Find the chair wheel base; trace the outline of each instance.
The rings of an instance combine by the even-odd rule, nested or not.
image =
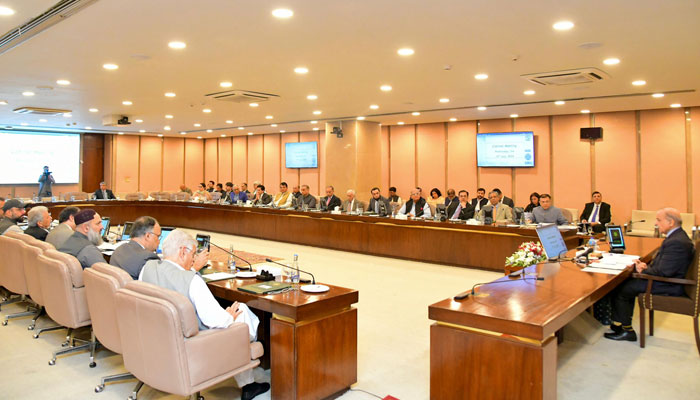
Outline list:
[[[4,320],[2,323],[3,327],[4,326],[8,325],[8,320]]]
[[[104,385],[97,385],[94,390],[97,393],[99,393],[103,391],[104,389]]]
[[[53,359],[49,361],[48,364],[48,365],[52,366],[55,365],[56,361],[57,360]]]
[[[95,362],[91,362],[89,365],[90,368],[94,368],[96,367],[96,363]]]
[[[38,339],[39,338],[39,334],[37,333],[38,334],[34,334],[33,337],[34,339]]]
[[[33,325],[31,325],[27,327],[28,331],[29,329],[30,331],[35,329],[35,326]]]
[[[69,344],[69,342],[65,342],[60,345],[63,347],[67,347]]]

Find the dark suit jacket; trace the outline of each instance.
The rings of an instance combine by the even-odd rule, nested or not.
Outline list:
[[[643,273],[651,275],[674,278],[685,278],[686,272],[693,258],[695,249],[693,243],[683,229],[679,228],[670,235],[665,238],[653,260],[648,267]],[[683,287],[677,284],[662,282],[653,282],[653,288],[655,291],[674,295],[683,295]]]
[[[269,194],[265,193],[264,192],[258,200],[255,200],[254,204],[260,204],[265,205],[269,204],[273,201],[273,197]]]
[[[480,205],[480,207],[484,207],[488,202],[488,199],[485,197],[479,201]],[[477,202],[477,198],[473,198],[472,200],[471,198],[471,204],[473,208],[476,208]]]
[[[29,235],[44,242],[48,234],[48,231],[38,226],[31,226],[24,230],[24,233]]]
[[[111,256],[110,263],[111,265],[124,269],[135,280],[137,280],[144,265],[148,260],[158,260],[159,258],[156,254],[145,249],[139,244],[132,240],[118,247]]]
[[[514,208],[514,201],[510,198],[506,196],[504,196],[502,200],[502,203],[508,205],[511,209]]]
[[[469,203],[467,203],[467,207],[463,207],[460,211],[458,218],[461,220],[467,220],[474,217],[474,207]],[[447,208],[447,219],[451,219],[461,202],[457,201],[451,203]]]
[[[103,196],[102,191],[98,189],[94,193],[95,198],[98,199],[104,199]],[[116,199],[116,198],[111,190],[107,189],[106,188],[107,197],[106,199]]]
[[[379,203],[378,207],[379,209],[378,215],[385,216],[391,214],[392,210],[391,205],[388,199],[380,196],[379,200],[375,200],[372,196],[369,201],[368,211],[374,213],[376,210],[375,203]]]
[[[326,205],[327,197],[327,196],[322,197],[320,200],[321,210],[324,211],[333,211],[337,205],[339,208],[342,204],[342,202],[340,198],[334,195],[333,195],[328,205]]]
[[[602,201],[599,210],[598,221],[601,225],[605,225],[611,221],[611,209],[609,204]],[[588,220],[592,211],[594,207],[594,202],[589,202],[591,203],[586,203],[584,209],[579,218],[579,221],[586,219]]]

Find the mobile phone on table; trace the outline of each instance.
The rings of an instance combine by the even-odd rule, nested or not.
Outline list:
[[[197,252],[200,252],[205,250],[208,251],[210,250],[210,235],[201,234],[197,234],[196,236],[197,246]]]

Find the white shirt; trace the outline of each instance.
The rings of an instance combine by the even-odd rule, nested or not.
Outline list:
[[[404,203],[399,211],[399,213],[409,215],[407,214],[411,214],[414,216],[416,215],[415,206],[416,206],[416,202],[414,201],[410,210],[407,213],[406,207],[406,203]],[[429,218],[433,217],[432,216],[430,209],[429,204],[426,202],[423,207],[423,213],[422,217]]]
[[[291,207],[293,198],[294,198],[293,194],[289,192],[285,192],[285,194],[288,193],[287,197],[286,202],[282,203],[281,200],[284,195],[283,193],[277,193],[281,195],[280,196],[276,201],[273,197],[273,202],[277,207],[282,208],[286,208]]]

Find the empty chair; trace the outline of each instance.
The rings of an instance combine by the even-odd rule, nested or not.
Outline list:
[[[658,236],[658,232],[655,227],[656,211],[636,210],[632,210],[631,218],[627,225],[627,229],[626,234],[631,236],[654,237]]]
[[[574,218],[572,212],[571,213],[570,209],[564,208],[559,209],[561,210],[562,214],[567,221],[568,223],[572,223]]]
[[[692,238],[693,230],[694,225],[695,227],[695,214],[693,213],[681,213],[682,223],[682,228],[687,232],[688,236]]]
[[[68,192],[64,194],[63,195],[63,199],[67,201],[71,201],[71,198],[75,200],[87,200],[90,194],[83,192]]]
[[[49,250],[39,257],[39,275],[41,287],[47,313],[55,322],[69,329],[67,341],[64,345],[70,344],[70,347],[55,351],[48,365],[54,365],[57,356],[85,349],[91,349],[91,358],[94,358],[94,336],[90,340],[78,339],[74,337],[75,330],[80,328],[89,327],[91,322],[83,279],[83,271],[79,261],[73,256],[53,250]],[[85,343],[79,346],[75,345],[75,340]],[[91,361],[90,367],[95,366]]]
[[[86,290],[88,307],[90,312],[94,335],[104,347],[118,354],[122,353],[121,341],[117,322],[116,299],[116,292],[132,280],[131,276],[123,269],[104,263],[97,263],[86,269],[83,276]],[[102,392],[106,383],[136,378],[130,373],[126,373],[103,377],[99,385],[95,388],[95,392]],[[136,399],[136,394],[143,384],[139,382],[133,392],[132,397]]]
[[[222,193],[214,191],[216,192],[211,192],[212,200],[212,201],[217,202],[221,199],[221,194]]]
[[[9,299],[1,304],[3,305],[18,302],[26,302],[33,306],[26,297],[29,293],[24,270],[24,253],[25,249],[28,245],[22,240],[12,237],[9,234],[0,236],[0,253],[3,257],[0,261],[0,284],[10,292],[19,296],[13,299]],[[34,315],[37,311],[32,309],[28,306],[26,311],[12,314],[6,316],[2,324],[6,325],[10,319]]]
[[[171,200],[174,201],[189,201],[190,199],[190,194],[186,192],[176,192],[171,195]]]
[[[139,192],[134,192],[130,193],[127,193],[125,197],[125,200],[129,201],[133,201],[142,200],[145,198],[144,194]]]
[[[250,343],[247,324],[235,323],[225,329],[214,329],[199,331],[198,322],[193,305],[186,297],[176,292],[140,281],[132,281],[117,292],[117,316],[125,366],[137,378],[155,389],[182,396],[189,396],[234,376],[239,373],[256,367],[263,352],[260,342]]]
[[[569,222],[570,223],[574,223],[578,222],[579,212],[578,214],[578,209],[572,208],[561,208],[562,212],[564,216]],[[567,215],[566,212],[567,210],[571,215],[570,219]]]

